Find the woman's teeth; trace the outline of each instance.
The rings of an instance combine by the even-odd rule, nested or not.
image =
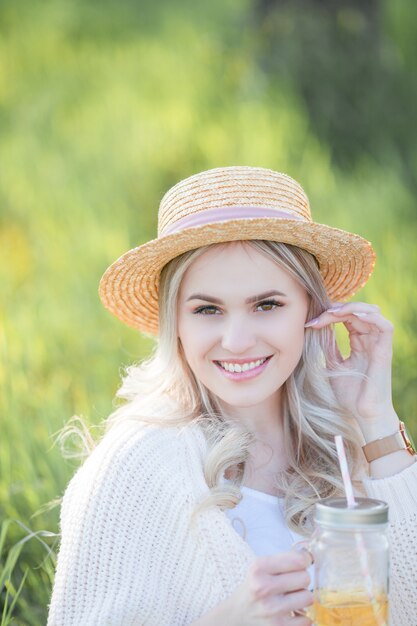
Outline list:
[[[242,364],[223,362],[220,361],[219,363],[223,369],[232,373],[239,372],[244,372],[258,367],[266,361],[268,357],[255,361]]]

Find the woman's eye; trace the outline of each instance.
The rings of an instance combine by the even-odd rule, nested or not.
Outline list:
[[[264,301],[257,304],[256,307],[257,310],[261,310],[266,312],[269,311],[273,310],[278,307],[282,307],[283,305],[282,303],[272,300],[267,300],[269,301]]]
[[[208,305],[207,306],[203,306],[198,308],[194,311],[194,314],[208,315],[212,315],[216,314],[218,310],[217,307]]]

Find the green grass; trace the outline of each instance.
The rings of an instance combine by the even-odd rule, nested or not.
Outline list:
[[[58,509],[45,506],[60,497],[77,463],[64,460],[53,438],[75,413],[95,426],[111,412],[121,366],[145,356],[153,342],[124,326],[103,309],[97,295],[98,282],[107,265],[129,248],[155,236],[157,207],[164,192],[179,179],[206,168],[236,164],[258,165],[288,172],[303,184],[310,197],[315,220],[358,232],[373,241],[379,257],[374,277],[358,297],[378,304],[395,325],[394,397],[397,409],[417,440],[417,290],[415,276],[417,268],[415,203],[413,194],[404,185],[400,168],[392,167],[396,157],[387,155],[385,167],[365,155],[353,170],[343,172],[332,166],[330,147],[314,135],[297,89],[268,78],[256,64],[256,39],[251,31],[250,4],[236,1],[191,4],[145,3],[139,12],[136,4],[49,1],[4,3],[0,8],[0,390],[0,604],[1,626],[8,623],[35,626],[45,623],[57,547]]]

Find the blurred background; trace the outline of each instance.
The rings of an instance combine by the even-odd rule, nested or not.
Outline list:
[[[378,257],[373,279],[355,298],[377,303],[395,325],[394,404],[417,440],[417,203],[417,65],[417,4],[412,0],[211,0],[205,3],[194,0],[18,0],[0,2],[0,388],[0,626],[10,623],[38,626],[46,622],[47,605],[53,580],[59,508],[46,506],[61,495],[78,462],[65,460],[53,439],[73,414],[81,415],[90,425],[98,425],[111,411],[122,367],[147,355],[153,343],[119,322],[102,307],[96,289],[106,267],[128,249],[156,236],[157,207],[164,192],[179,180],[204,169],[230,165],[253,165],[284,171],[300,181],[309,196],[315,220],[357,232],[373,241]]]

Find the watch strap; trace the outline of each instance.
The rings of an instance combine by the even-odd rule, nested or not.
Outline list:
[[[400,450],[407,450],[412,455],[416,454],[412,444],[405,431],[405,426],[403,422],[400,422],[400,429],[395,433],[386,437],[380,438],[368,443],[362,447],[363,451],[368,462],[374,461],[376,459]]]

